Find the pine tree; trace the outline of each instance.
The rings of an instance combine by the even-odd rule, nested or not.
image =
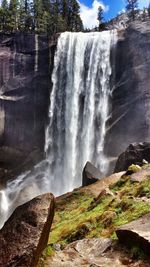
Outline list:
[[[6,32],[8,29],[9,11],[8,13],[8,4],[7,0],[3,0],[1,4],[0,13],[0,28],[2,32]]]
[[[45,19],[44,16],[44,10],[43,1],[41,0],[34,0],[33,5],[33,23],[35,32],[39,33],[44,32],[45,23],[43,23]]]
[[[9,7],[9,21],[8,25],[11,32],[13,32],[17,30],[18,30],[18,7],[19,5],[18,0],[10,0]]]
[[[18,20],[19,30],[27,32],[31,30],[32,26],[32,19],[30,7],[30,2],[29,4],[28,0],[20,0],[19,5],[19,12],[18,10],[19,18]]]
[[[73,31],[79,31],[83,30],[83,26],[82,21],[79,14],[80,12],[80,7],[77,1],[75,0],[68,0],[67,3],[68,8],[66,20],[67,20],[67,24],[68,30]]]
[[[134,20],[135,20],[136,15],[138,6],[138,0],[127,0],[126,10],[129,12],[129,17],[133,18],[131,19]]]
[[[99,22],[99,31],[104,30],[105,29],[105,25],[103,20],[104,20],[103,14],[103,10],[101,6],[99,6],[98,11],[98,15],[97,19]]]
[[[68,14],[68,11],[67,0],[62,0],[62,7],[61,5],[62,11],[61,9],[62,17],[65,18],[66,18]]]
[[[67,30],[74,31],[79,31],[83,30],[83,26],[82,21],[80,17],[80,7],[77,0],[3,0],[0,9],[0,30],[4,32],[14,32],[17,30],[27,32],[32,31],[38,33],[54,34],[58,32],[62,32]],[[9,4],[6,2],[9,1]]]
[[[147,12],[145,7],[143,10],[142,17],[142,19],[144,22],[147,18]]]

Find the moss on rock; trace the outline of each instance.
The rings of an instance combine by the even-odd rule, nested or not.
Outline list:
[[[133,220],[138,218],[144,214],[150,212],[150,204],[147,202],[139,198],[144,195],[149,197],[150,189],[150,180],[145,180],[139,183],[133,183],[130,179],[130,175],[123,175],[119,181],[110,187],[112,194],[100,194],[100,198],[96,198],[86,190],[85,192],[80,190],[70,193],[65,196],[58,198],[57,203],[54,222],[52,228],[50,235],[49,242],[51,246],[56,243],[62,244],[62,248],[73,241],[78,240],[84,238],[101,237],[109,237],[116,238],[115,231],[117,227],[129,222]]]

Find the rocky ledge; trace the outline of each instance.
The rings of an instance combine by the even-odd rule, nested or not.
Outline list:
[[[138,252],[141,251],[140,253],[135,253],[134,248],[134,244],[133,242],[130,250],[121,246],[122,239],[120,238],[118,233],[119,229],[126,229],[131,222],[139,219],[141,222],[145,220],[143,216],[150,213],[150,190],[149,169],[150,165],[145,163],[143,166],[131,165],[126,172],[116,173],[110,176],[101,179],[92,184],[75,190],[60,197],[56,198],[56,207],[55,216],[51,231],[50,237],[47,248],[42,258],[46,266],[57,267],[76,267],[80,266],[91,267],[96,267],[100,266],[107,267],[111,266],[118,267],[150,267],[149,260],[139,258],[145,250],[142,242],[139,242],[139,247]],[[138,227],[135,226],[134,231],[129,230],[129,237],[134,238],[134,232],[138,231]],[[149,230],[148,220],[146,220],[144,237],[146,239],[146,234]],[[121,242],[117,241],[116,231],[119,238]],[[143,238],[142,234],[140,234],[139,241]],[[148,238],[147,243],[148,245],[149,240]],[[39,266],[41,266],[39,261]]]
[[[62,251],[56,251],[54,256],[48,260],[48,266],[55,267],[77,267],[81,266],[88,267],[107,267],[111,266],[116,267],[150,267],[150,264],[145,260],[143,261],[139,260],[135,260],[130,257],[129,256],[126,250],[121,247],[118,242],[112,241],[111,239],[99,238],[95,238],[91,239],[85,239],[76,241],[69,245]]]
[[[143,258],[138,257],[146,252],[149,258],[150,247],[149,229],[150,209],[150,164],[144,159],[148,160],[149,150],[149,144],[130,145],[130,150],[135,152],[134,147],[138,148],[135,153],[131,154],[131,161],[122,162],[126,164],[132,163],[126,171],[116,173],[98,180],[100,174],[96,168],[90,163],[86,164],[83,174],[87,174],[86,178],[95,183],[76,189],[72,192],[66,194],[56,198],[55,218],[52,225],[54,213],[54,199],[51,194],[47,194],[37,197],[31,201],[17,208],[13,214],[5,224],[0,233],[0,267],[35,267],[39,266],[62,267],[76,267],[80,266],[91,267],[96,267],[100,266],[107,267],[111,266],[118,267],[150,267],[149,259]],[[131,251],[123,247],[121,243],[127,244],[131,244]],[[124,160],[130,159],[130,155]],[[49,237],[50,227],[51,229],[50,239]],[[139,247],[135,252],[135,246]],[[141,166],[137,165],[138,162]]]
[[[118,237],[121,242],[131,247],[135,246],[142,247],[143,251],[145,251],[146,254],[150,255],[150,213],[148,214],[147,214],[141,218],[123,226],[118,229],[117,230],[116,232]]]

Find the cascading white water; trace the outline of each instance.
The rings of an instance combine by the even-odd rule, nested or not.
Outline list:
[[[83,167],[87,161],[92,161],[100,170],[104,175],[107,171],[108,163],[104,153],[104,144],[106,129],[106,123],[109,111],[109,100],[111,92],[110,83],[111,70],[110,55],[111,48],[116,42],[116,31],[106,31],[99,33],[72,33],[66,32],[61,35],[58,41],[57,52],[55,56],[54,69],[52,77],[53,85],[53,89],[51,95],[51,102],[49,111],[50,123],[46,135],[46,144],[47,158],[49,162],[50,168],[48,169],[49,177],[53,177],[51,187],[58,194],[74,188],[81,185],[81,174]]]
[[[116,31],[107,31],[99,33],[98,32],[90,33],[72,33],[66,32],[61,34],[58,41],[57,49],[54,61],[54,68],[52,76],[53,87],[50,96],[49,119],[49,124],[46,131],[46,141],[45,145],[46,159],[38,164],[32,171],[21,175],[14,181],[9,181],[6,188],[0,191],[1,204],[0,207],[0,228],[6,220],[17,206],[25,202],[39,194],[50,191],[57,195],[59,195],[81,185],[81,179],[82,170],[86,162],[90,161],[98,167],[103,174],[107,173],[108,161],[104,154],[104,145],[106,130],[106,124],[109,113],[109,103],[111,92],[110,84],[111,70],[110,56],[111,48],[116,43],[117,37]],[[8,208],[4,208],[4,200],[7,207]]]

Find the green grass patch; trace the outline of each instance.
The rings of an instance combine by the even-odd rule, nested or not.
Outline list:
[[[127,174],[122,176],[120,180],[116,183],[110,186],[110,190],[111,190],[113,194],[102,194],[97,200],[92,194],[87,191],[83,189],[76,190],[68,194],[57,199],[57,203],[54,220],[51,231],[49,239],[48,249],[46,253],[48,255],[52,255],[52,245],[59,243],[62,248],[73,241],[85,238],[102,237],[110,237],[114,239],[117,239],[115,232],[116,228],[137,219],[143,215],[150,212],[150,204],[142,199],[140,198],[144,197],[149,198],[150,196],[150,180],[146,179],[141,182],[135,182],[131,181],[130,172],[133,173],[138,172],[140,168],[137,166],[132,165],[128,171]]]
[[[148,179],[140,183],[132,183],[129,176],[123,176],[119,182],[114,185],[110,187],[115,196],[107,194],[101,197],[96,206],[93,206],[93,202],[97,200],[93,197],[90,193],[81,191],[77,191],[70,194],[66,197],[61,198],[58,200],[56,209],[55,216],[49,239],[49,247],[56,243],[61,244],[62,248],[73,241],[85,238],[102,237],[111,237],[114,239],[116,239],[115,231],[117,227],[132,221],[132,220],[136,219],[149,212],[150,212],[150,204],[142,200],[136,198],[136,197],[144,194],[148,197],[150,189],[150,183]]]

